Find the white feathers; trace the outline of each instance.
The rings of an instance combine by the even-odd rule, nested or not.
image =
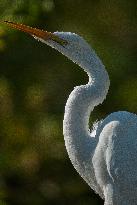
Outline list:
[[[77,87],[73,90],[68,99],[66,104],[63,125],[63,130],[66,148],[73,165],[79,173],[92,189],[94,189],[105,201],[105,205],[137,205],[137,116],[127,112],[118,112],[110,114],[108,117],[100,122],[95,123],[93,126],[92,132],[90,133],[88,124],[91,111],[106,98],[106,95],[110,84],[108,75],[101,61],[95,53],[86,42],[84,39],[75,34],[60,32],[55,32],[59,37],[66,40],[68,44],[63,46],[51,40],[46,40],[38,39],[54,48],[82,67],[87,73],[89,77],[89,81],[88,84]]]

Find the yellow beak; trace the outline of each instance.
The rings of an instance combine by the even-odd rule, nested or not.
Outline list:
[[[23,24],[16,23],[9,21],[4,21],[4,23],[5,23],[11,27],[29,34],[44,40],[46,41],[47,40],[52,40],[58,43],[63,46],[67,44],[67,41],[63,39],[62,39],[56,35],[50,32],[49,32],[35,28],[33,28],[29,26],[27,26]]]

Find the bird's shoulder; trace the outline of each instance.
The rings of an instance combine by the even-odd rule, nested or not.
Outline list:
[[[100,133],[98,145],[96,151],[95,155],[96,160],[100,154],[101,158],[100,164],[102,163],[104,158],[104,160],[106,165],[106,169],[107,169],[110,177],[115,181],[122,179],[123,183],[125,182],[126,185],[126,180],[132,181],[132,185],[133,184],[133,175],[136,176],[137,159],[136,160],[137,152],[137,115],[128,112],[122,111],[121,112],[117,112],[110,114],[107,118],[106,117],[102,123],[102,130]],[[135,178],[137,183],[137,177],[135,177],[134,178]]]
[[[115,129],[118,132],[122,132],[122,129],[124,133],[126,129],[133,129],[133,127],[137,128],[137,116],[136,114],[125,111],[117,111],[119,112],[114,112],[109,115],[104,119],[102,123],[102,127],[103,129],[105,128],[106,130],[110,130],[114,132]]]
[[[117,149],[120,145],[120,147],[136,142],[134,141],[137,141],[137,115],[134,114],[129,112],[123,111],[118,111],[120,112],[116,112],[112,113],[103,120],[101,124],[97,133],[98,133],[98,146],[101,146],[103,150],[107,149],[107,147],[115,146]]]

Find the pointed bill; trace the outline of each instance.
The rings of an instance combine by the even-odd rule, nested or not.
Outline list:
[[[11,27],[24,32],[34,36],[38,38],[42,39],[46,41],[47,40],[51,40],[56,42],[63,46],[67,44],[67,41],[63,39],[62,39],[56,35],[50,32],[45,31],[40,29],[29,27],[31,26],[27,26],[23,24],[16,23],[9,21],[4,21],[4,23],[5,23]]]

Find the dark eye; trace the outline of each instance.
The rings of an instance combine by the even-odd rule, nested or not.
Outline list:
[[[61,37],[59,37],[55,35],[53,37],[52,35],[52,40],[58,43],[62,46],[64,46],[68,44],[68,41],[65,40],[60,38]]]

